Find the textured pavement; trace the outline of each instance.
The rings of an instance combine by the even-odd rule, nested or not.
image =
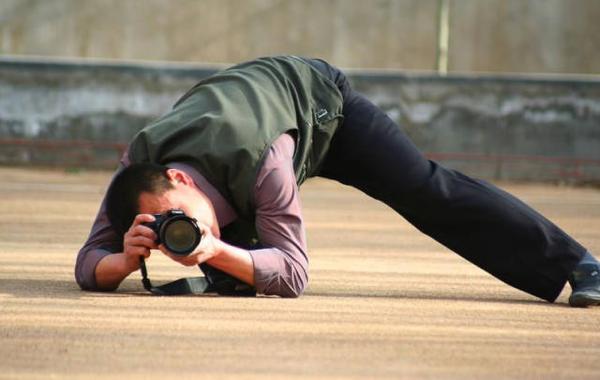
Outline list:
[[[600,309],[575,309],[567,307],[568,285],[556,304],[550,304],[506,286],[422,234],[385,207],[346,187],[320,180],[310,181],[302,190],[311,262],[310,283],[305,295],[298,299],[280,299],[275,297],[235,298],[208,296],[184,297],[154,297],[144,292],[136,272],[114,293],[81,292],[72,278],[75,255],[87,234],[110,174],[0,168],[0,202],[0,379],[25,378],[36,379],[141,378],[145,379],[192,378],[249,379],[554,379],[559,378],[600,379]],[[502,185],[562,226],[596,255],[600,254],[600,190],[539,185]],[[148,264],[151,278],[157,282],[198,274],[155,253]]]

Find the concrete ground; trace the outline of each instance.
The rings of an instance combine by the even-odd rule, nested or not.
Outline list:
[[[351,189],[317,179],[304,186],[302,193],[310,247],[311,275],[309,288],[300,299],[280,299],[275,297],[231,298],[208,296],[186,297],[155,297],[143,292],[137,272],[115,293],[81,292],[73,280],[74,256],[86,236],[110,173],[72,173],[2,168],[0,174],[0,378],[61,379],[127,378],[312,379],[511,379],[600,378],[600,309],[574,309],[567,306],[568,285],[556,304],[549,304],[501,283],[423,235],[385,207]],[[507,185],[507,189],[542,211],[595,253],[600,252],[600,190],[536,185]],[[154,254],[149,263],[150,277],[158,282],[196,274]]]

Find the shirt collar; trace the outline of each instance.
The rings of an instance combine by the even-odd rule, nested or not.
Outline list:
[[[207,181],[205,177],[198,172],[195,168],[187,164],[179,162],[174,162],[167,165],[168,167],[181,170],[190,176],[194,181],[196,186],[206,195],[213,205],[219,226],[221,228],[229,224],[238,218],[237,214],[230,204],[227,201],[218,191],[214,186]]]

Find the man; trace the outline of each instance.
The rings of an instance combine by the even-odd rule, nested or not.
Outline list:
[[[139,257],[149,257],[152,249],[158,249],[182,265],[201,265],[204,271],[222,273],[255,288],[258,293],[294,297],[301,294],[308,281],[308,262],[298,187],[307,177],[322,176],[352,186],[387,204],[420,230],[506,283],[550,302],[554,301],[569,279],[574,290],[569,301],[574,307],[600,304],[600,264],[583,247],[545,218],[517,199],[488,183],[473,179],[425,159],[397,125],[379,109],[351,88],[344,74],[324,61],[289,56],[264,58],[234,66],[200,82],[180,99],[171,111],[135,135],[122,161],[122,167],[111,184],[88,239],[78,256],[75,278],[84,290],[114,290],[126,276],[139,268]],[[180,209],[197,220],[204,236],[192,254],[183,257],[171,254],[163,245],[156,245],[156,234],[144,224],[154,220],[153,214],[163,213],[172,209]]]

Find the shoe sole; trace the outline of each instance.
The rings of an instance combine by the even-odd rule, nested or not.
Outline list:
[[[572,294],[569,298],[569,302],[570,306],[575,307],[582,307],[595,306],[600,305],[600,295],[596,294],[592,295],[593,294],[588,294],[581,292],[583,293],[578,293]]]

